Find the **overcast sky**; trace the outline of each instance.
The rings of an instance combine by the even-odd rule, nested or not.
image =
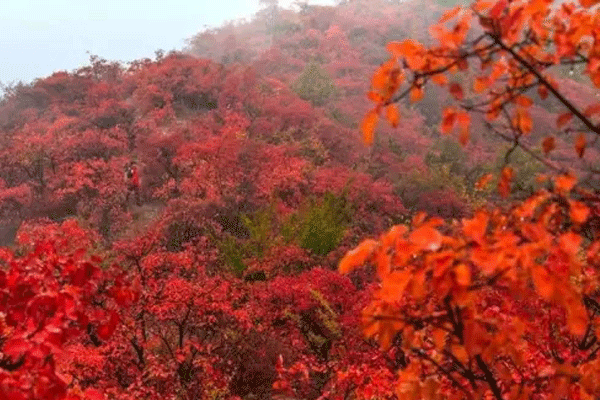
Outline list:
[[[89,59],[88,52],[110,60],[130,61],[138,58],[153,57],[156,49],[170,50],[183,48],[185,41],[206,26],[215,27],[226,21],[251,16],[259,9],[259,0],[58,0],[0,0],[0,82],[7,83],[21,80],[25,82],[48,75],[57,70],[72,70],[86,64]],[[309,4],[333,4],[335,0],[311,0]],[[290,0],[279,2],[285,6],[294,2]]]

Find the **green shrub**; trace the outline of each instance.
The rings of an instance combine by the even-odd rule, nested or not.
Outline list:
[[[331,78],[323,68],[315,62],[312,62],[307,65],[302,73],[294,83],[291,88],[303,99],[309,101],[316,106],[322,106],[332,97],[338,92]]]
[[[276,240],[276,232],[277,216],[274,206],[269,206],[271,207],[256,212],[251,215],[247,214],[242,214],[241,219],[249,234],[249,238],[246,244],[250,256],[262,256],[267,249],[273,245]]]
[[[297,242],[299,246],[317,255],[325,255],[339,245],[349,222],[350,209],[345,196],[336,196],[328,192],[322,199],[318,200],[312,199],[296,213],[292,214],[282,226],[282,234],[284,239],[288,242],[293,241]]]
[[[216,241],[216,245],[222,258],[223,263],[233,272],[240,275],[246,270],[247,266],[244,261],[247,252],[246,247],[241,240],[225,233],[225,236]]]

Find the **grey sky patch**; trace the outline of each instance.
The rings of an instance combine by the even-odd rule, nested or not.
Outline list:
[[[110,60],[129,61],[146,57],[153,57],[156,50],[161,49],[168,51],[183,48],[186,39],[208,26],[215,27],[226,21],[252,16],[259,8],[259,0],[229,0],[225,1],[203,0],[104,0],[97,2],[77,0],[2,0],[0,10],[0,82],[5,83],[20,81],[28,82],[36,78],[47,76],[58,70],[72,70],[87,64],[91,53]],[[310,1],[311,4],[334,4],[333,0]],[[293,1],[282,1],[281,5],[289,5]]]

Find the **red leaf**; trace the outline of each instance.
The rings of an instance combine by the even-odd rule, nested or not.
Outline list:
[[[463,100],[464,96],[463,90],[461,85],[457,83],[452,83],[449,88],[450,93],[454,98],[458,100]]]
[[[10,339],[2,346],[2,352],[10,357],[16,358],[29,351],[32,347],[32,343],[28,341],[18,338]]]
[[[586,140],[585,135],[584,133],[580,133],[577,138],[575,144],[575,148],[577,155],[578,153],[579,158],[582,158],[585,152],[586,146]]]
[[[110,317],[108,322],[100,326],[97,330],[98,337],[104,340],[108,340],[112,335],[116,329],[117,326],[120,321],[119,315],[112,309],[110,312]]]
[[[104,400],[105,398],[104,394],[97,390],[92,388],[89,388],[85,390],[84,395],[84,399],[87,400]]]
[[[456,118],[457,114],[455,110],[451,108],[445,108],[443,111],[443,115],[441,124],[440,129],[441,133],[446,134],[448,134],[453,128],[456,121]]]
[[[544,139],[542,143],[542,147],[543,151],[546,155],[555,148],[555,138],[551,136],[549,136]]]
[[[561,114],[557,119],[557,127],[560,128],[564,126],[573,118],[573,114],[569,112],[567,113]]]
[[[507,0],[499,0],[491,10],[490,9],[489,17],[493,19],[497,19],[501,17],[502,16],[502,12],[507,8],[508,4]]]

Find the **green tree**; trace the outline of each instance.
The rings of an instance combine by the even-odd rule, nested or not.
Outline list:
[[[302,73],[294,83],[292,89],[303,99],[309,101],[316,106],[322,106],[332,97],[337,93],[337,90],[332,79],[322,67],[314,61],[307,64],[307,65]]]

